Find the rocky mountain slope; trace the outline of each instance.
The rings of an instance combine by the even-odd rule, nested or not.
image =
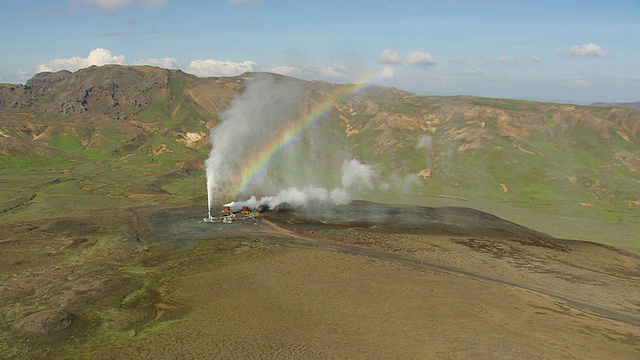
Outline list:
[[[207,128],[214,125],[219,111],[225,108],[240,86],[241,79],[218,79],[210,81],[180,72],[148,67],[131,67],[107,66],[84,69],[75,73],[63,72],[38,74],[28,81],[25,86],[4,84],[0,87],[0,110],[6,119],[0,134],[2,141],[0,154],[11,157],[30,157],[34,155],[89,156],[125,156],[137,151],[152,157],[167,151],[183,152],[187,149],[200,147],[208,142],[197,142],[208,136]]]

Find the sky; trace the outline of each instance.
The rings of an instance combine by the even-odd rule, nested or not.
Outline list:
[[[307,80],[320,80],[338,83],[372,83],[428,95],[467,95],[576,103],[640,101],[640,0],[540,0],[522,1],[510,0],[125,0],[0,0],[0,83],[22,83],[40,71],[76,70],[90,66],[107,64],[150,65],[181,70],[199,76],[233,76],[248,71],[274,72]]]

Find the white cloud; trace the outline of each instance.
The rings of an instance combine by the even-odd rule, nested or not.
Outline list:
[[[574,86],[583,88],[590,87],[591,85],[591,83],[586,79],[574,79],[569,81],[568,80],[568,84]]]
[[[506,56],[502,56],[498,58],[498,61],[501,63],[511,63],[514,61]]]
[[[434,65],[436,64],[432,56],[428,53],[421,52],[419,51],[415,51],[408,55],[407,60],[408,63],[412,65],[426,66],[430,65]]]
[[[266,70],[269,72],[300,78],[303,76],[303,71],[301,68],[292,66],[279,66]]]
[[[395,71],[392,67],[385,65],[380,72],[378,77],[383,78],[392,78],[394,75]]]
[[[267,70],[268,71],[307,80],[345,81],[353,80],[354,74],[346,67],[342,65],[329,65],[331,66],[314,64],[310,63],[300,67],[290,66],[281,66],[272,68]]]
[[[106,13],[113,13],[122,10],[127,7],[135,5],[140,5],[148,7],[158,7],[165,4],[165,0],[70,0],[69,3],[72,10],[78,5],[85,10],[97,10]]]
[[[249,5],[258,5],[259,1],[257,0],[226,0],[230,3],[234,4]]]
[[[255,63],[252,61],[236,62],[213,59],[206,59],[204,60],[195,60],[190,63],[186,71],[195,75],[204,77],[213,76],[235,76],[249,71],[253,71],[255,67]]]
[[[29,73],[20,68],[14,71],[5,71],[5,68],[0,67],[0,83],[8,83],[12,84],[23,83],[29,78]]]
[[[466,60],[462,57],[456,57],[449,60],[450,63],[455,63],[462,64],[466,62]]]
[[[321,78],[330,79],[338,79],[347,80],[351,78],[353,74],[351,72],[346,66],[342,65],[331,65],[329,66],[313,64],[308,64],[303,68],[307,71],[313,74],[318,74]]]
[[[146,65],[157,66],[162,68],[173,69],[180,69],[181,67],[179,62],[176,58],[170,57],[163,58],[152,58],[138,59],[133,62],[133,65]]]
[[[533,55],[535,56],[531,56],[530,59],[532,62],[541,63],[544,61],[540,58],[542,57],[537,56]]]
[[[466,68],[465,68],[463,72],[466,74],[477,74],[479,73],[477,69],[474,67],[470,66]]]
[[[20,68],[19,67],[16,71],[16,76],[21,79],[26,79],[28,75],[28,72]]]
[[[399,55],[393,51],[389,49],[384,49],[386,50],[383,50],[382,54],[379,59],[379,63],[383,64],[384,65],[394,65],[403,63]]]
[[[567,49],[559,49],[558,52],[571,56],[580,57],[604,57],[609,56],[609,52],[605,50],[600,46],[594,43],[590,43],[586,44],[580,45],[575,45]]]
[[[90,52],[86,58],[80,57],[75,57],[55,59],[39,65],[37,67],[38,72],[49,71],[67,70],[74,71],[94,65],[117,64],[125,64],[125,55],[112,55],[110,50],[102,48],[96,48]]]

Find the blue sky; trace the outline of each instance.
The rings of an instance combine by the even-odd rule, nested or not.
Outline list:
[[[315,79],[341,83],[365,81],[423,94],[446,95],[458,94],[585,103],[600,101],[640,101],[640,0],[583,1],[429,0],[414,1],[374,0],[192,0],[2,0],[0,50],[0,82],[22,83],[39,71],[75,70],[95,64],[148,64],[177,69],[200,76],[231,76],[247,71],[271,71],[310,80]]]

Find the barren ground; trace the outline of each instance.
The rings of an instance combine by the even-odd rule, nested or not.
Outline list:
[[[437,359],[636,359],[640,357],[640,257],[623,251],[592,243],[560,240],[478,211],[455,207],[427,208],[357,202],[341,208],[261,213],[256,219],[232,224],[203,223],[203,207],[154,207],[98,211],[78,217],[0,224],[0,323],[0,358],[97,358],[112,359],[236,358],[327,359],[335,358],[394,359],[432,358]]]

